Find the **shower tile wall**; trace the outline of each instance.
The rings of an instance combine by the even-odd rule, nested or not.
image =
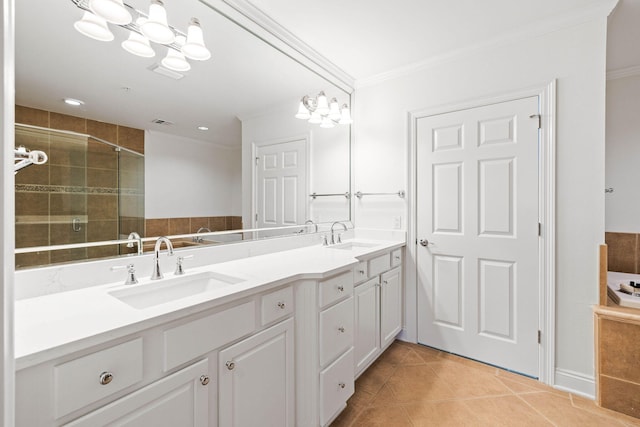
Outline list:
[[[35,137],[16,132],[16,146],[23,145],[32,150],[44,150],[49,156],[48,162],[40,166],[32,166],[22,170],[16,176],[16,247],[41,246],[118,239],[118,221],[121,220],[121,232],[137,231],[142,234],[144,225],[142,218],[131,216],[119,219],[118,192],[118,156],[112,147],[84,138],[64,137],[64,149],[60,149],[56,142],[51,140],[45,132],[37,133]],[[16,106],[16,123],[89,134],[140,153],[144,152],[144,131],[102,122],[20,106]],[[118,248],[114,246],[98,247],[24,254],[16,255],[16,266],[21,267],[118,255]],[[139,205],[144,203],[143,196],[136,194],[127,194],[126,189],[123,196]],[[139,173],[127,178],[135,184],[139,184],[144,177]],[[73,231],[72,218],[78,218],[80,222],[78,231]]]

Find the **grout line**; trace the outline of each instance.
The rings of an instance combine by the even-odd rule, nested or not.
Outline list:
[[[516,395],[516,397],[520,399],[523,402],[530,407],[537,413],[550,423],[552,425],[556,427],[558,427],[557,424],[556,424],[552,421],[544,414],[531,404],[520,396],[521,395]],[[542,391],[539,393],[547,393],[543,391]]]

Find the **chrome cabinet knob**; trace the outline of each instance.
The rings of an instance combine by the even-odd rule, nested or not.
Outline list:
[[[278,302],[277,306],[281,309],[285,309],[286,306],[284,302]]]
[[[233,370],[235,367],[235,363],[231,361],[227,361],[226,364],[225,364],[228,370]]]
[[[203,386],[205,386],[209,384],[210,380],[209,376],[207,375],[203,375],[200,377],[200,381]]]
[[[106,385],[113,381],[113,374],[105,371],[100,374],[100,379],[99,381],[101,385]]]
[[[345,331],[345,328],[343,327],[339,327],[338,330],[342,333],[346,332]]]
[[[400,260],[402,258],[400,256],[396,256],[394,257],[396,260]]]
[[[346,384],[342,382],[338,384],[341,389],[344,389],[346,386]]]
[[[365,273],[365,271],[363,270],[358,270],[358,271],[360,275],[364,275]]]
[[[386,285],[389,283],[387,282],[389,281],[385,280],[382,282]]]
[[[344,291],[344,287],[343,286],[339,286],[337,287],[338,291],[342,292]]]

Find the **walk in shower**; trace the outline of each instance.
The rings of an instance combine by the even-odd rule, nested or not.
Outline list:
[[[18,171],[15,176],[15,239],[16,249],[38,247],[36,252],[16,253],[16,268],[20,268],[114,256],[131,251],[126,245],[111,245],[88,247],[74,247],[54,250],[45,247],[64,245],[125,239],[132,231],[144,236],[144,155],[90,135],[26,125],[15,124],[15,148],[23,147],[29,151],[37,150],[46,153],[48,160],[43,164],[33,164]]]

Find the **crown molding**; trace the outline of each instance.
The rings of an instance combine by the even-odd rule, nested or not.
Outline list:
[[[549,33],[579,25],[600,18],[605,18],[610,14],[617,4],[619,0],[604,0],[583,9],[558,15],[526,25],[497,37],[462,48],[403,66],[392,70],[356,80],[355,87],[360,88],[376,85],[388,80],[394,79],[450,62],[479,51],[487,50],[525,40],[542,36]]]
[[[199,0],[216,10],[224,16],[241,26],[254,35],[277,49],[349,94],[353,92],[355,81],[353,77],[315,50],[268,15],[247,0]]]
[[[607,80],[611,80],[629,77],[636,76],[640,75],[640,65],[635,65],[637,66],[632,66],[613,70],[607,71],[606,76]]]

